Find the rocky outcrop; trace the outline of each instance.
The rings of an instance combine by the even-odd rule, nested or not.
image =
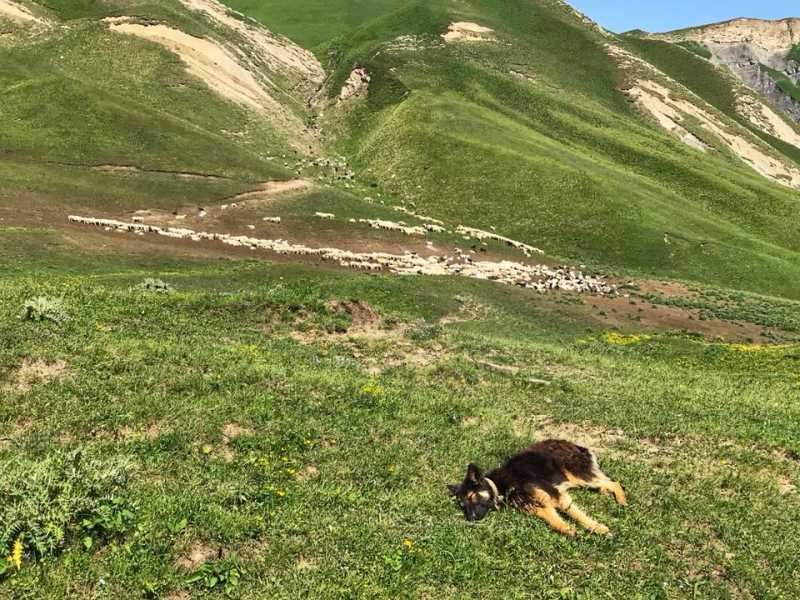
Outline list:
[[[772,104],[800,124],[800,103],[780,89],[776,81],[757,64],[758,63],[740,63],[729,66],[743,82],[747,86],[762,95]],[[799,71],[794,71],[795,82]]]
[[[774,21],[746,18],[740,18],[725,22],[660,34],[655,34],[656,37],[670,41],[692,40],[704,43],[709,42],[719,45],[747,43],[767,53],[779,51],[790,48],[800,42],[800,18],[790,18]]]
[[[345,101],[352,97],[357,95],[363,90],[367,89],[371,79],[370,75],[362,68],[353,70],[341,89],[339,97],[340,101]]]
[[[795,121],[800,122],[800,103],[782,90],[774,79],[760,67],[764,65],[783,73],[791,80],[796,83],[800,77],[800,64],[788,58],[793,46],[800,44],[800,18],[791,18],[778,21],[769,21],[754,19],[737,19],[723,23],[659,34],[652,34],[648,37],[671,42],[694,41],[705,45],[712,54],[712,62],[728,68],[747,86],[763,96]]]

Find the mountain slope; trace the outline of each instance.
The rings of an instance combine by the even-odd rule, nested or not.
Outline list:
[[[797,86],[800,70],[800,18],[791,18],[778,21],[769,21],[743,18],[725,22],[660,34],[652,34],[647,37],[675,43],[691,42],[706,49],[713,63],[726,66],[749,87],[761,94],[794,120],[800,122],[800,90]]]
[[[684,145],[650,122],[628,100],[626,91],[649,67],[640,60],[626,61],[607,47],[622,44],[586,22],[561,2],[515,0],[511,2],[421,3],[368,24],[327,46],[321,54],[331,55],[333,115],[328,113],[327,131],[339,134],[337,148],[357,160],[357,172],[367,172],[405,200],[439,219],[463,219],[485,229],[492,227],[573,261],[609,265],[637,272],[767,287],[794,295],[800,272],[795,265],[800,244],[796,226],[786,220],[800,208],[798,192],[760,177],[751,157],[741,157],[701,123],[686,123],[712,150],[704,153]],[[716,114],[732,137],[756,148],[764,163],[778,165],[773,180],[797,188],[798,167],[780,149],[766,144],[738,123],[719,114],[694,95],[691,102]],[[365,69],[372,79],[362,99],[341,103],[334,96],[354,66]],[[492,30],[481,40],[448,41],[442,38],[451,23],[470,23]],[[687,93],[683,85],[665,81],[678,95]],[[724,81],[722,74],[709,74],[716,81]]]

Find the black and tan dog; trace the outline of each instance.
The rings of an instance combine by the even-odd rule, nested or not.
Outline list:
[[[474,521],[484,518],[490,510],[499,508],[505,503],[540,518],[557,531],[568,536],[576,535],[574,529],[559,515],[559,511],[565,513],[591,532],[610,535],[608,527],[596,521],[587,515],[576,505],[568,492],[572,488],[586,488],[597,489],[604,495],[613,495],[619,505],[627,505],[626,495],[621,485],[611,479],[601,471],[593,453],[588,449],[563,440],[548,440],[531,445],[513,456],[501,467],[483,475],[477,465],[469,464],[465,480],[459,485],[447,486],[463,510],[467,520]]]

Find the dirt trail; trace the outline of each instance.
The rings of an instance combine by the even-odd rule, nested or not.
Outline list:
[[[188,71],[206,83],[212,90],[233,101],[260,111],[280,108],[276,101],[255,78],[253,74],[242,66],[228,50],[215,41],[194,37],[182,31],[162,25],[144,25],[131,22],[129,17],[105,19],[111,30],[144,38],[162,45],[176,54],[186,66]]]
[[[286,194],[299,192],[311,189],[314,185],[311,181],[303,179],[295,179],[284,181],[268,181],[261,184],[260,189],[253,191],[247,192],[228,198],[225,202],[237,204],[240,207],[250,206],[260,204]]]
[[[150,169],[146,169],[133,165],[105,164],[93,165],[86,167],[92,170],[113,173],[140,173],[155,174],[179,177],[185,179],[208,180],[224,180],[229,178],[225,176],[212,174],[178,171]],[[80,165],[69,165],[72,166],[82,166]]]

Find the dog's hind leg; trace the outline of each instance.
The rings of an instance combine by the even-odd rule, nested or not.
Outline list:
[[[587,487],[599,490],[602,495],[613,495],[617,503],[623,506],[627,506],[627,497],[622,485],[610,478],[598,469],[593,479],[587,483]]]
[[[587,488],[599,490],[602,495],[606,496],[613,495],[619,504],[625,506],[627,505],[627,498],[624,490],[620,484],[610,478],[604,473],[600,469],[595,460],[593,466],[591,475],[584,479],[577,477],[569,472],[565,472],[567,482],[559,486],[560,491],[564,492],[568,489],[573,488]]]
[[[569,494],[562,493],[560,500],[560,504],[559,509],[567,513],[573,519],[579,523],[588,530],[593,533],[605,535],[611,535],[609,528],[605,525],[596,521],[590,517],[577,506]]]

